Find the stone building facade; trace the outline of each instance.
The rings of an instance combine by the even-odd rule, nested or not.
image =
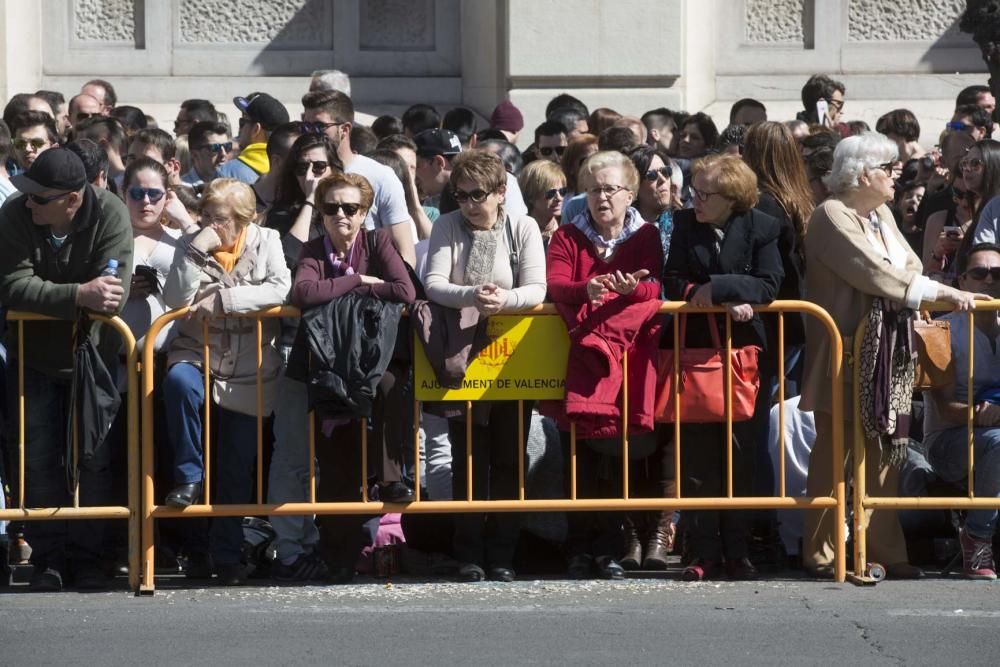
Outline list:
[[[523,110],[529,128],[540,122],[545,103],[555,92],[570,91],[589,104],[635,114],[657,106],[709,111],[724,126],[731,101],[752,96],[767,104],[771,118],[790,119],[799,108],[799,89],[810,73],[828,72],[848,85],[846,118],[873,121],[882,111],[901,106],[914,107],[924,127],[923,141],[931,145],[950,112],[956,92],[966,85],[985,82],[985,67],[970,37],[956,31],[963,0],[506,0],[0,0],[0,85],[5,99],[16,92],[47,88],[73,93],[86,79],[98,76],[115,82],[121,103],[137,104],[163,121],[173,118],[180,99],[206,97],[228,110],[232,96],[265,89],[288,103],[294,115],[311,70],[336,67],[350,73],[357,106],[368,113],[397,112],[414,102],[425,101],[444,109],[462,103],[485,115],[507,94]]]

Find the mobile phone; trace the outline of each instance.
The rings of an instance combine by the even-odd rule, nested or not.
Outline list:
[[[822,124],[827,124],[828,120],[828,103],[825,99],[821,99],[816,102],[817,123]]]
[[[158,293],[160,290],[158,275],[155,269],[145,265],[136,265],[134,268],[134,274],[143,278],[149,284],[152,293]]]

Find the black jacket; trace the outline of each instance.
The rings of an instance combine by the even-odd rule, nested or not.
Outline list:
[[[766,304],[774,300],[783,277],[782,263],[777,244],[781,224],[774,218],[755,210],[733,215],[727,224],[725,234],[717,251],[717,237],[711,225],[697,222],[693,209],[676,213],[669,255],[664,270],[663,281],[667,299],[684,300],[688,286],[693,285],[692,292],[705,283],[711,282],[713,304],[735,303]],[[759,316],[747,323],[733,323],[733,345],[740,346],[754,344],[766,348],[766,335]],[[688,315],[687,345],[691,347],[710,347],[712,343],[706,317]],[[724,316],[716,315],[720,333],[724,345]]]
[[[783,300],[801,300],[805,298],[805,277],[804,250],[801,246],[793,222],[773,196],[766,192],[761,192],[756,210],[777,219],[780,226],[778,248],[782,263],[784,277],[778,291],[776,299]],[[785,317],[785,340],[787,345],[801,345],[805,343],[805,314],[787,313]],[[777,336],[777,318],[772,316],[765,319],[768,326],[769,335]]]
[[[404,305],[357,294],[348,294],[306,311],[301,318],[302,335],[296,343],[297,347],[303,339],[311,352],[307,377],[294,377],[291,364],[286,372],[294,379],[306,380],[310,406],[324,417],[343,418],[371,417],[377,387],[391,360]]]

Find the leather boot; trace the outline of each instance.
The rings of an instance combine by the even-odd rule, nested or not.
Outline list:
[[[666,570],[668,555],[673,547],[675,535],[675,527],[672,520],[674,512],[670,509],[654,513],[655,522],[646,546],[645,558],[642,562],[642,570]]]
[[[625,514],[624,527],[625,549],[624,554],[618,563],[626,570],[637,570],[642,562],[642,551],[638,524],[641,518],[641,513],[630,513]]]

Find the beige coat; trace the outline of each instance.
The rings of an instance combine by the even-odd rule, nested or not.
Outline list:
[[[816,208],[809,221],[805,240],[806,256],[806,298],[829,312],[844,340],[845,357],[850,351],[857,326],[869,313],[874,297],[881,297],[897,304],[918,305],[926,287],[936,285],[922,275],[922,264],[899,231],[888,207],[883,205],[876,211],[882,225],[898,242],[905,254],[905,262],[895,266],[873,244],[864,230],[870,221],[862,218],[837,199],[829,199]],[[825,326],[814,317],[807,317],[805,372],[800,409],[831,413],[830,339]],[[843,374],[845,386],[844,419],[851,420],[850,386],[852,381],[852,367],[845,362]]]
[[[291,283],[290,272],[286,265],[278,231],[249,224],[245,249],[232,272],[227,274],[213,257],[189,246],[193,236],[186,237],[179,246],[164,287],[164,301],[170,309],[188,306],[215,292],[220,294],[224,313],[246,313],[286,303]],[[212,399],[223,408],[250,415],[256,415],[256,336],[254,319],[233,317],[209,320],[209,360],[213,380]],[[280,329],[279,319],[262,319],[262,353],[263,415],[267,416],[272,410],[275,386],[282,369],[282,362],[275,346],[275,339]],[[203,363],[202,322],[195,320],[180,320],[168,354],[168,366],[185,361],[201,367]]]

